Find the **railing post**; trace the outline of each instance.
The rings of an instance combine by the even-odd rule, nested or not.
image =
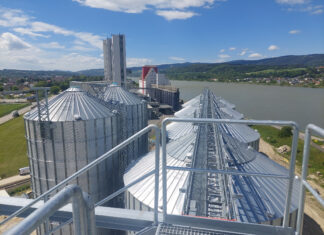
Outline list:
[[[87,235],[97,234],[96,233],[95,219],[94,210],[94,205],[91,199],[87,193],[83,192],[83,193],[73,198],[72,202],[73,214],[74,234]]]
[[[302,172],[300,185],[299,198],[299,207],[297,219],[297,229],[296,233],[297,235],[302,234],[303,228],[303,218],[304,214],[305,198],[305,187],[310,191],[318,202],[324,207],[324,201],[316,191],[309,185],[307,181],[308,167],[310,148],[310,144],[312,133],[312,131],[322,137],[324,137],[324,129],[321,128],[313,124],[308,124],[305,131],[305,135],[304,146],[303,155]]]
[[[95,235],[96,233],[94,216],[93,205],[88,195],[84,195],[80,187],[75,185],[70,185],[58,193],[54,196],[41,207],[36,210],[32,213],[25,219],[4,234],[9,235],[22,235],[29,234],[35,230],[39,226],[43,223],[52,215],[63,206],[67,204],[72,200],[73,215],[74,223],[74,234],[87,235]]]
[[[292,193],[293,185],[295,174],[295,166],[298,143],[299,133],[299,128],[297,124],[295,123],[294,122],[293,129],[293,134],[292,147],[290,160],[289,173],[289,181],[287,187],[286,197],[285,202],[285,206],[283,222],[283,227],[288,227],[289,223],[289,216],[291,204]]]
[[[49,234],[48,233],[50,229],[49,228],[49,221],[50,220],[46,219],[43,225],[44,225],[44,228],[45,234]],[[44,202],[45,204],[48,200],[48,197],[50,196],[46,195],[44,198]]]
[[[158,225],[158,211],[159,193],[159,164],[160,158],[159,160],[160,148],[160,130],[157,126],[155,129],[155,169],[155,189],[154,194],[155,192],[154,210],[154,225]]]
[[[164,224],[166,222],[167,212],[167,180],[166,161],[166,125],[168,121],[168,119],[164,119],[162,122],[162,177],[163,191],[162,189],[163,197],[163,220]]]
[[[303,219],[305,200],[305,188],[303,182],[303,180],[305,180],[307,176],[308,168],[309,153],[310,141],[310,130],[307,128],[306,127],[304,143],[303,155],[302,172],[300,185],[299,200],[298,212],[297,221],[297,228],[296,233],[298,234],[302,234],[303,226]]]

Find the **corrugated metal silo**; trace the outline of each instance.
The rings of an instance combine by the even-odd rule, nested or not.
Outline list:
[[[113,85],[109,85],[106,90],[103,99],[109,106],[118,110],[121,116],[122,122],[122,139],[125,139],[129,137],[142,129],[147,126],[148,119],[147,116],[147,103],[125,89],[119,86]],[[127,147],[126,152],[126,158],[121,172],[124,172],[125,167],[132,161],[136,159],[148,151],[148,144],[147,135],[144,136],[135,141]]]
[[[38,196],[57,184],[106,152],[118,143],[119,118],[98,100],[89,96],[84,92],[76,88],[70,88],[48,102],[49,117],[49,121],[39,121],[38,110],[34,109],[24,116],[26,133],[32,180],[32,185],[35,196]],[[117,169],[118,163],[117,155],[79,177],[70,184],[77,184],[81,186],[83,190],[89,193],[95,202],[108,195],[115,190],[116,177],[113,173],[113,169]]]

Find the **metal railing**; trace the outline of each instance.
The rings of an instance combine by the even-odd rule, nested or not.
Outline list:
[[[246,120],[191,118],[184,119],[176,118],[168,118],[163,120],[162,125],[162,164],[163,214],[163,222],[168,222],[167,216],[173,216],[167,214],[167,170],[178,170],[205,173],[211,172],[220,174],[262,177],[268,177],[286,179],[290,181],[287,185],[285,202],[284,215],[282,227],[287,229],[289,221],[289,216],[294,178],[295,165],[299,130],[298,125],[294,122],[289,121],[251,120]],[[231,170],[216,170],[167,166],[167,157],[166,146],[167,136],[166,125],[170,122],[187,122],[204,124],[209,123],[224,124],[267,125],[289,126],[293,127],[292,149],[291,154],[289,171],[288,175],[270,174],[265,174],[253,172],[242,172]],[[5,234],[25,234],[32,231],[47,220],[54,212],[67,203],[72,197],[73,203],[73,218],[53,229],[50,233],[59,229],[73,221],[76,234],[94,234],[93,229],[94,214],[92,214],[94,209],[88,199],[82,193],[78,186],[69,186],[58,193],[51,199],[44,204],[44,206],[34,212],[19,224]],[[121,143],[60,183],[34,200],[26,206],[18,210],[0,223],[2,225],[11,219],[25,211],[37,202],[48,197],[53,192],[106,159],[136,139],[154,129],[156,135],[155,148],[155,169],[145,174],[129,184],[96,203],[94,207],[99,206],[107,202],[149,176],[155,174],[154,221],[154,225],[158,225],[158,213],[159,169],[160,137],[160,129],[155,125],[149,125]],[[324,201],[319,195],[308,183],[306,179],[309,156],[310,140],[312,132],[324,137],[324,129],[311,124],[306,127],[303,157],[302,173],[299,196],[299,207],[297,221],[297,235],[301,234],[305,199],[305,187],[309,190],[320,203],[324,207]],[[20,231],[24,232],[18,233]]]
[[[110,157],[117,152],[122,149],[135,140],[154,129],[156,138],[155,145],[155,169],[136,180],[102,200],[96,203],[95,206],[99,206],[103,204],[125,191],[132,186],[151,175],[155,173],[155,181],[154,216],[154,224],[158,224],[158,199],[159,177],[159,164],[160,142],[160,129],[155,125],[151,124],[146,127],[133,135],[104,154],[76,172],[46,192],[39,196],[27,205],[20,209],[15,212],[2,221],[0,222],[0,226],[6,223],[13,218],[19,215],[28,209],[36,203],[41,200],[45,200],[54,192],[63,186],[65,186],[71,181],[89,170]],[[72,219],[71,219],[65,223],[60,225],[49,233],[53,232],[57,230],[67,224],[72,222]]]
[[[222,119],[193,118],[192,118],[165,118],[162,123],[162,170],[163,192],[163,221],[166,222],[168,214],[167,213],[167,169],[172,170],[178,170],[195,172],[214,173],[233,175],[249,176],[262,177],[267,177],[288,179],[289,183],[287,184],[285,204],[283,223],[283,227],[287,228],[289,223],[289,211],[291,203],[292,194],[292,190],[294,179],[295,165],[297,149],[299,129],[298,125],[294,122],[290,121],[280,121],[262,120],[264,121],[256,120],[244,120]],[[265,125],[291,126],[293,129],[293,134],[291,155],[289,171],[288,175],[266,174],[251,172],[244,172],[224,170],[199,169],[195,168],[191,168],[177,167],[167,166],[166,149],[167,136],[166,125],[170,122],[186,122],[204,124],[210,123],[227,124]]]
[[[67,204],[72,200],[72,204],[74,227],[74,233],[81,235],[96,235],[96,230],[94,208],[94,204],[88,194],[82,191],[80,187],[75,185],[69,185],[44,204],[44,205],[36,210],[25,219],[16,226],[9,230],[3,235],[22,235],[29,234],[39,227],[43,223],[52,215],[59,209]]]
[[[324,207],[324,200],[320,196],[310,185],[307,181],[308,167],[309,156],[310,148],[310,144],[312,133],[312,132],[321,136],[322,137],[324,137],[324,129],[321,128],[313,124],[309,124],[306,128],[305,133],[303,156],[302,171],[300,187],[299,198],[299,203],[297,221],[297,228],[296,233],[299,234],[297,235],[302,234],[303,228],[304,204],[305,206],[305,188],[307,188],[321,205]]]

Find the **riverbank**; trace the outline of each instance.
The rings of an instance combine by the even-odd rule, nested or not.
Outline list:
[[[304,221],[303,234],[323,234],[324,228],[324,210],[320,204],[316,200],[308,191],[306,197]],[[286,168],[290,167],[289,166],[289,161],[285,158],[280,155],[275,149],[276,148],[265,141],[261,138],[260,140],[259,151],[264,153],[271,159]],[[314,174],[312,174],[307,177],[312,180],[309,181],[312,187],[320,193],[320,195],[324,195],[324,188],[320,186],[317,182],[321,180],[319,177]],[[301,171],[299,168],[296,168],[296,173],[300,178]],[[313,180],[316,179],[316,181]]]
[[[185,79],[187,80],[181,79],[170,79],[170,81],[179,81],[202,82],[219,83],[238,84],[258,85],[268,86],[283,87],[290,87],[309,88],[324,88],[324,84],[314,85],[316,84],[310,84],[304,85],[306,84],[301,85],[291,84],[284,82],[286,83],[280,83],[264,82],[250,81],[246,82],[240,81],[231,80],[225,81],[219,81],[219,80],[214,78],[214,79],[199,80],[195,79]]]

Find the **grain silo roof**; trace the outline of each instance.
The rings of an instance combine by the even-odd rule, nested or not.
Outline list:
[[[118,102],[122,104],[128,105],[132,105],[141,104],[142,101],[135,95],[131,93],[125,89],[119,86],[115,85],[111,85],[109,86],[108,86],[105,92],[103,97],[104,101],[109,102]]]
[[[65,121],[86,120],[102,118],[113,116],[112,112],[97,99],[88,95],[83,91],[78,88],[70,88],[53,98],[48,101],[49,116],[50,121]],[[38,111],[37,107],[25,114],[24,118],[28,120],[38,120]]]

